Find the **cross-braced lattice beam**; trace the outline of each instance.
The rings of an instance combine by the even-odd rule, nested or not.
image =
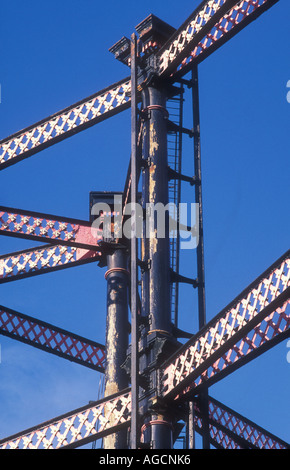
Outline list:
[[[185,22],[162,48],[158,55],[159,61],[159,75],[168,75],[176,70],[181,61],[187,57],[187,56],[199,42],[212,28],[228,10],[234,6],[237,0],[206,0],[201,3]]]
[[[97,242],[102,241],[102,231],[92,228],[90,222],[34,212],[0,206],[0,235],[5,235],[40,241],[77,247],[100,251],[101,249]]]
[[[101,261],[101,257],[100,253],[95,251],[61,245],[44,245],[44,246],[11,253],[0,256],[0,284],[41,274],[47,273],[96,261]]]
[[[105,354],[105,346],[77,335],[48,323],[0,305],[0,334],[33,346],[37,348],[77,363],[100,372],[104,372]]]
[[[87,98],[56,113],[51,116],[8,137],[0,141],[0,170],[5,168],[36,153],[89,127],[105,119],[130,107],[130,80],[126,78],[94,94]]]
[[[130,425],[131,400],[131,395],[129,389],[108,397],[53,419],[42,424],[4,439],[0,440],[0,449],[46,449],[75,448],[108,435]]]
[[[182,399],[189,393],[197,393],[199,386],[204,384],[210,378],[212,382],[218,380],[218,375],[223,376],[242,364],[244,360],[248,361],[253,355],[258,353],[258,347],[255,342],[257,338],[261,337],[261,351],[263,351],[269,338],[267,337],[271,326],[273,333],[269,337],[276,343],[280,338],[278,333],[281,329],[282,339],[289,328],[290,271],[290,252],[288,252],[258,278],[218,315],[214,318],[178,351],[161,366],[161,378],[162,396],[166,399]],[[249,357],[244,359],[248,352]],[[277,319],[273,316],[277,314]]]
[[[274,450],[285,449],[289,449],[289,444],[274,435],[220,402],[209,396],[209,419],[211,443],[216,447],[224,449],[269,449]],[[197,401],[195,404],[195,430],[202,433],[202,415]]]
[[[97,440],[105,436],[130,426],[131,412],[131,393],[128,389],[119,393],[55,418],[44,423],[9,437],[0,440],[0,449],[47,449],[74,448],[82,446],[89,442]],[[209,396],[209,412],[211,443],[217,448],[234,449],[248,448],[253,449],[288,449],[289,445],[279,438],[214,399]],[[202,422],[198,401],[195,405],[195,430],[202,434]]]
[[[192,66],[193,61],[201,62],[207,57],[258,17],[280,0],[249,0],[235,1],[233,5],[224,13],[220,17],[211,28],[208,28],[209,21],[212,17],[217,18],[215,11],[222,11],[221,6],[225,4],[224,0],[222,2],[216,1],[203,3],[179,29],[176,33],[173,40],[171,39],[165,44],[158,54],[159,58],[159,75],[166,75],[172,73],[172,78],[176,79],[187,73]],[[201,30],[201,24],[205,24]],[[211,6],[207,5],[211,2]]]

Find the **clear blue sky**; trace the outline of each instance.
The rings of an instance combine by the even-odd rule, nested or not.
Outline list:
[[[286,85],[290,77],[289,56],[290,34],[290,8],[288,0],[281,0],[275,6],[202,63],[199,69],[200,81],[201,132],[204,216],[207,319],[211,319],[253,280],[289,248],[289,143],[290,105],[286,99]],[[46,2],[13,0],[1,4],[0,61],[1,102],[0,107],[0,139],[5,137],[127,76],[130,71],[107,51],[123,35],[129,37],[138,23],[152,13],[177,28],[199,4],[199,0],[128,2],[104,2],[67,0]],[[0,177],[2,205],[88,220],[89,208],[89,192],[93,190],[123,190],[130,155],[130,110],[102,123],[1,172]],[[97,398],[100,377],[97,373],[4,337],[0,337],[1,353],[0,376],[0,438],[4,437],[81,406]],[[1,304],[103,343],[105,339],[105,271],[94,264],[1,285]],[[285,341],[211,388],[210,394],[235,410],[289,442],[289,389],[290,365],[286,360],[287,348]],[[189,285],[181,288],[180,327],[196,333],[196,297]],[[24,240],[0,237],[0,255],[37,245]],[[181,274],[196,276],[194,252],[182,257]],[[184,173],[193,172],[192,141],[184,139]],[[191,128],[190,101],[188,96],[184,125]],[[189,201],[193,193],[184,192],[183,196]]]

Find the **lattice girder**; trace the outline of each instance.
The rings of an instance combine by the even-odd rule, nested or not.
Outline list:
[[[130,79],[126,78],[96,93],[85,99],[58,112],[53,115],[6,138],[0,141],[0,169],[3,169],[40,151],[103,120],[108,118],[113,115],[126,109],[130,106]]]
[[[94,250],[100,252],[101,250],[99,243],[102,239],[102,231],[92,227],[90,222],[74,219],[18,209],[8,208],[0,205],[0,235],[12,236],[21,238],[60,244]]]
[[[202,2],[188,19],[177,31],[174,35],[164,46],[158,55],[159,75],[169,74],[174,71],[180,63],[193,48],[211,29],[229,9],[233,7],[237,0],[208,0]]]
[[[286,442],[275,436],[238,413],[209,396],[209,412],[210,434],[213,444],[225,449],[269,449],[273,450],[286,449],[290,447]],[[202,431],[202,426],[201,413],[197,402],[195,405],[195,422],[198,431]]]
[[[244,356],[256,348],[255,344],[248,335],[259,325],[269,325],[274,321],[274,313],[280,308],[280,324],[283,318],[283,329],[288,330],[289,324],[290,272],[290,253],[289,251],[246,289],[235,300],[210,322],[162,366],[161,379],[162,394],[164,398],[181,398],[188,393],[193,393],[196,387],[200,385],[210,377],[216,381],[218,373],[222,371],[225,376],[224,370],[228,366],[232,366],[239,356]],[[253,345],[244,352],[243,347],[246,343]],[[265,339],[270,329],[266,327],[266,333],[259,336]],[[279,329],[278,325],[271,329],[274,335]],[[258,338],[257,331],[254,335],[254,340]],[[262,323],[268,317],[268,322]]]
[[[64,358],[100,372],[104,372],[105,362],[105,346],[72,333],[48,323],[16,311],[0,305],[0,334],[36,347],[44,351],[60,356]]]
[[[280,0],[243,0],[238,2],[223,15],[210,30],[202,38],[198,43],[193,45],[192,50],[181,61],[179,59],[175,69],[171,75],[176,79],[182,76],[188,72],[192,66],[193,61],[200,63],[202,61],[231,38],[268,9]],[[170,63],[170,57],[172,45],[165,45],[160,52],[160,74],[167,73],[164,62]],[[182,33],[180,35],[182,41]]]
[[[123,392],[116,394],[55,418],[40,425],[27,430],[4,439],[0,440],[0,449],[46,449],[73,448],[78,447],[92,441],[103,437],[108,434],[115,432],[125,426],[129,426],[130,422],[129,418],[131,410],[130,390],[124,390]]]
[[[0,284],[37,275],[51,272],[92,262],[101,261],[101,256],[99,252],[95,251],[61,245],[44,245],[44,246],[11,253],[0,256]]]

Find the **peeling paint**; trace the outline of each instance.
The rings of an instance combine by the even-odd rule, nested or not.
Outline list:
[[[151,165],[149,168],[149,200],[150,202],[155,201],[156,197],[156,184],[155,175],[156,165],[151,164]]]
[[[150,122],[150,154],[154,156],[157,151],[158,151],[159,147],[158,138],[154,125],[153,121],[151,124]]]

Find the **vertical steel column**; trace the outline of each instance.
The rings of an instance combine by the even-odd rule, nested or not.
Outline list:
[[[197,248],[197,267],[198,289],[198,303],[199,325],[200,330],[206,323],[205,290],[204,248],[203,227],[202,187],[201,189],[201,159],[200,136],[200,121],[199,98],[198,65],[194,63],[192,70],[192,94],[193,116],[194,144],[194,162],[196,182],[195,187],[195,200],[199,208],[199,238]],[[208,411],[208,393],[206,389],[200,396],[201,404],[201,408],[203,411],[203,449],[210,449]]]
[[[137,204],[138,189],[137,166],[137,75],[137,39],[134,33],[131,36],[131,203],[133,208],[131,216],[133,223],[133,229],[131,235],[131,428],[130,435],[131,449],[137,449],[140,437],[139,422],[138,413],[139,395],[138,377],[139,373],[138,334],[138,307],[137,303],[138,293],[138,268],[137,264],[138,258],[138,249],[136,228],[137,220],[136,211],[133,206]]]
[[[105,392],[105,396],[111,395],[128,387],[128,378],[125,371],[121,366],[125,363],[128,346],[128,338],[129,334],[128,327],[128,284],[129,280],[128,263],[128,256],[125,249],[118,249],[107,255],[107,265],[108,269],[105,275],[107,282],[107,307],[106,342]],[[123,430],[117,433],[112,434],[104,438],[104,449],[127,449],[127,430]]]
[[[187,448],[192,449],[196,448],[195,447],[195,424],[194,419],[195,415],[194,408],[194,403],[193,401],[189,401],[188,406],[189,410],[188,411],[188,419],[186,431]]]
[[[170,273],[169,240],[169,223],[168,210],[164,214],[164,222],[162,219],[162,211],[168,203],[168,174],[167,151],[167,124],[166,95],[164,91],[154,87],[149,87],[149,94],[150,104],[148,108],[150,113],[149,126],[149,158],[150,162],[149,171],[149,192],[150,216],[152,223],[149,235],[149,255],[151,264],[149,277],[150,299],[150,333],[156,332],[162,334],[171,335],[170,298]],[[161,232],[164,227],[164,234]]]
[[[158,393],[158,383],[156,370],[158,345],[163,341],[171,337],[170,281],[169,230],[169,213],[164,211],[168,201],[168,174],[167,151],[167,124],[166,93],[161,89],[151,84],[146,90],[148,99],[147,104],[149,137],[148,154],[143,157],[148,161],[148,195],[146,191],[148,199],[149,217],[150,221],[147,225],[146,237],[148,237],[148,252],[150,265],[149,272],[149,328],[147,337],[149,350],[148,361],[148,366],[151,370],[150,379],[152,393],[151,398],[151,406]],[[150,445],[153,449],[172,449],[172,427],[167,410],[155,403],[155,407],[149,409],[150,415],[142,429],[144,442]]]

